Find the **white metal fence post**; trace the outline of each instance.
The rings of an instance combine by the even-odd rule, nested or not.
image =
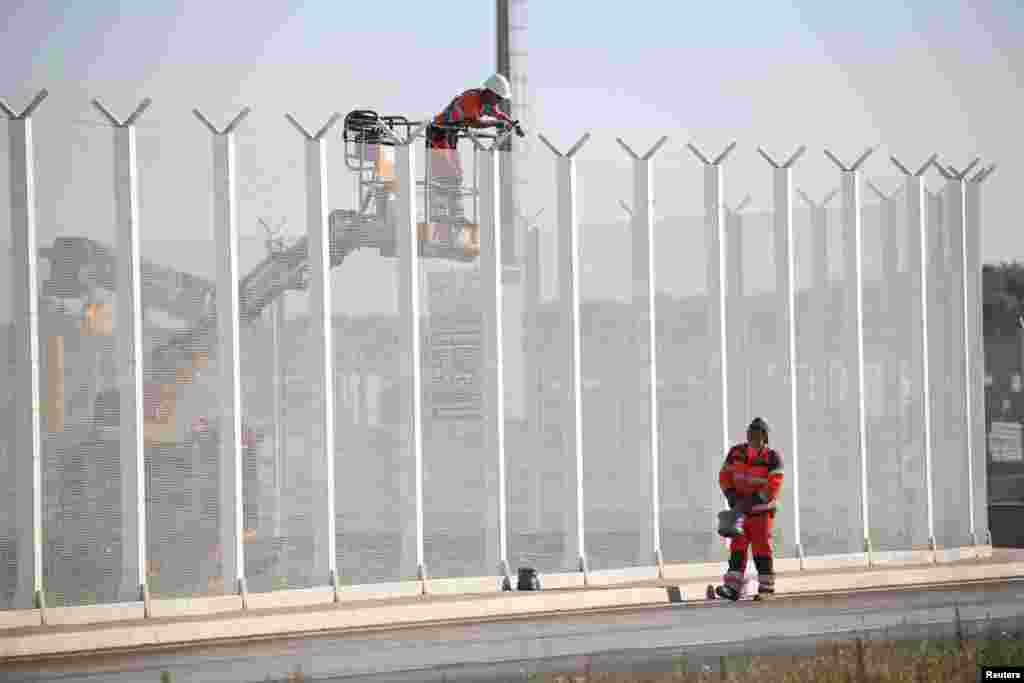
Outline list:
[[[743,212],[750,203],[752,199],[748,193],[734,208],[725,207],[725,237],[726,251],[725,268],[727,324],[727,359],[742,359],[749,343],[749,334],[746,316],[746,303],[744,296],[746,281],[744,274],[744,216]],[[729,403],[729,414],[734,421],[737,416],[750,414],[749,393],[745,369],[740,363],[729,363],[728,369]]]
[[[408,399],[404,403],[410,421],[406,434],[413,458],[412,496],[406,494],[404,504],[412,507],[411,514],[402,514],[402,565],[400,569],[402,578],[407,580],[413,573],[421,583],[421,592],[426,592],[427,571],[425,563],[423,503],[422,363],[421,350],[421,303],[418,252],[417,211],[416,203],[417,192],[413,143],[417,135],[411,135],[404,143],[396,145],[395,154],[396,177],[398,185],[396,201],[396,231],[399,277],[399,312],[403,329],[403,335],[409,346],[401,364],[401,379]],[[402,490],[408,494],[408,475],[402,474]]]
[[[120,440],[122,523],[122,595],[137,595],[148,604],[148,592],[146,578],[146,550],[144,414],[143,355],[140,236],[135,122],[151,104],[151,99],[143,100],[132,115],[122,122],[114,116],[95,98],[92,103],[114,128],[115,166],[115,194],[118,253],[117,264],[117,321],[115,333],[117,342],[120,410]]]
[[[273,405],[275,441],[274,449],[275,497],[273,531],[275,539],[280,539],[282,534],[282,497],[287,434],[284,417],[285,393],[286,381],[283,375],[283,370],[281,346],[284,336],[285,314],[285,297],[282,293],[271,309],[272,341]]]
[[[784,288],[784,313],[787,323],[787,360],[790,389],[790,404],[791,448],[787,458],[792,472],[792,481],[788,488],[792,491],[794,550],[802,569],[804,560],[801,525],[799,487],[799,429],[797,360],[795,258],[795,247],[793,217],[793,199],[792,166],[806,152],[806,147],[802,146],[783,164],[779,164],[762,149],[758,150],[761,155],[773,168],[774,183],[773,194],[774,231],[776,236],[776,251],[777,295],[781,296]]]
[[[579,231],[576,200],[576,173],[574,156],[591,137],[587,132],[564,156],[542,135],[538,136],[557,158],[558,226],[559,300],[568,321],[570,338],[563,389],[567,399],[567,408],[564,412],[563,427],[564,443],[574,465],[575,487],[575,510],[568,516],[576,522],[566,531],[573,537],[567,545],[567,552],[578,551],[578,569],[583,573],[585,584],[588,579],[585,545],[581,394],[581,360],[578,252]]]
[[[662,136],[646,154],[639,156],[619,137],[616,141],[634,161],[634,210],[632,214],[632,298],[634,309],[647,327],[645,334],[648,346],[647,371],[650,430],[648,435],[651,461],[651,498],[652,502],[650,535],[653,547],[653,560],[658,569],[659,576],[663,576],[663,560],[660,530],[659,451],[660,441],[660,425],[658,401],[656,292],[654,250],[653,185],[651,159],[668,140],[667,136]]]
[[[711,310],[717,305],[717,315],[712,314],[711,334],[717,334],[719,343],[721,386],[722,447],[721,456],[723,460],[731,445],[730,432],[728,354],[727,294],[728,290],[727,270],[728,256],[725,227],[724,178],[722,164],[735,147],[737,142],[731,142],[717,158],[710,162],[693,144],[686,145],[704,166],[705,229],[709,238],[707,284]]]
[[[937,162],[932,163],[946,181],[945,206],[947,217],[947,225],[952,239],[959,233],[960,240],[962,276],[961,281],[962,307],[962,326],[964,398],[967,456],[969,543],[977,546],[977,536],[975,523],[974,458],[974,443],[973,402],[971,394],[972,381],[971,326],[969,287],[970,276],[968,272],[967,201],[966,192],[969,181],[967,177],[980,161],[977,157],[967,168],[958,172],[954,167],[944,168]]]
[[[17,577],[13,608],[46,608],[42,569],[42,465],[39,324],[39,280],[36,226],[34,140],[31,116],[48,94],[44,88],[21,113],[17,114],[0,99],[0,109],[8,116],[9,152],[9,180],[11,223],[11,319],[13,330],[14,387],[11,393],[10,416],[3,426],[13,436],[10,453],[14,472],[15,509],[12,514],[16,539]]]
[[[932,554],[932,563],[936,560],[935,552],[936,548],[932,462],[933,449],[932,436],[929,329],[928,276],[927,204],[925,194],[926,190],[922,178],[924,174],[933,164],[937,155],[933,154],[919,169],[915,174],[910,171],[892,155],[890,160],[905,175],[908,231],[918,231],[920,268],[922,359],[922,384],[924,447],[924,462],[926,497],[926,512],[928,544]]]
[[[220,533],[225,583],[229,572],[233,572],[235,588],[246,606],[247,598],[243,537],[244,531],[243,504],[243,462],[240,361],[238,235],[236,177],[235,130],[251,110],[246,107],[223,129],[219,130],[197,109],[193,109],[194,116],[212,133],[214,220],[214,240],[217,268],[216,302],[218,335],[219,400],[221,412],[221,422],[219,450],[221,466]]]
[[[975,497],[975,518],[982,520],[984,527],[976,536],[975,543],[991,545],[991,536],[987,521],[987,479],[986,472],[987,456],[984,405],[985,387],[983,305],[981,238],[982,216],[981,185],[995,171],[995,164],[991,164],[971,177],[966,190],[965,232],[968,236],[968,249],[972,257],[969,262],[972,266],[970,285],[972,290],[970,304],[974,320],[973,349],[971,353],[971,387],[970,400],[975,401],[975,405],[982,407],[975,419],[975,461],[978,466],[979,495]]]
[[[808,398],[812,406],[827,406],[828,398],[829,355],[826,351],[828,339],[833,325],[829,319],[831,296],[828,233],[828,205],[839,192],[837,187],[816,203],[802,189],[797,192],[808,208],[810,215],[812,277],[810,290],[814,293],[808,297],[811,310],[808,318],[814,321],[811,350],[804,352],[809,358],[808,365],[811,369],[813,383]],[[826,445],[812,432],[808,453],[812,455]],[[815,458],[813,467],[824,461],[819,458]],[[818,412],[819,419],[825,412]],[[805,463],[810,463],[811,459],[805,459]]]
[[[275,542],[281,538],[283,473],[286,431],[284,426],[285,382],[282,372],[281,344],[284,336],[285,306],[285,294],[283,293],[268,308],[271,339],[272,404],[274,433],[273,459],[274,465],[274,501],[272,525],[272,534]],[[266,248],[268,256],[273,257],[283,246],[283,240],[279,237],[275,237],[276,231],[272,231],[266,221],[259,217],[259,221],[267,232]],[[282,220],[278,230],[284,225]]]
[[[485,424],[485,459],[496,455],[497,467],[496,478],[488,471],[488,495],[495,498],[488,501],[487,535],[497,534],[496,544],[488,539],[486,565],[497,568],[499,575],[510,580],[510,572],[507,555],[507,504],[505,448],[504,363],[502,307],[502,219],[498,147],[487,148],[479,147],[480,179],[480,212],[479,216],[481,247],[480,257],[481,291],[483,306],[483,364],[485,375],[484,406]]]
[[[336,601],[338,585],[336,549],[335,488],[334,465],[336,455],[334,421],[335,414],[334,381],[333,315],[331,277],[331,249],[327,202],[328,198],[326,134],[341,116],[335,112],[316,134],[311,134],[288,113],[286,117],[305,139],[307,187],[307,245],[310,270],[310,309],[315,331],[313,335],[322,371],[323,477],[313,479],[324,482],[326,490],[325,529],[318,533],[314,541],[314,560],[317,570],[326,569],[330,585],[334,587]]]
[[[857,379],[857,408],[860,473],[861,513],[864,538],[863,547],[870,565],[872,561],[872,544],[870,536],[869,495],[867,472],[867,424],[865,399],[864,345],[863,276],[862,212],[859,169],[875,148],[868,148],[851,166],[847,166],[826,149],[825,154],[841,171],[842,225],[847,234],[852,228],[854,241],[853,247],[856,329],[856,350],[855,371]]]
[[[542,510],[543,472],[535,459],[541,451],[543,430],[543,371],[541,361],[541,292],[540,229],[532,226],[527,232],[524,256],[526,260],[524,296],[524,310],[527,325],[525,362],[526,370],[525,412],[528,428],[527,444],[532,454],[528,461],[530,465],[531,489],[534,493],[529,503],[528,526],[531,531],[539,531],[543,526]]]

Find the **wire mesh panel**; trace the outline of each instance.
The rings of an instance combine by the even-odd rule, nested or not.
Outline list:
[[[557,262],[553,249],[555,244],[553,221],[545,220],[528,241],[524,271],[524,417],[522,426],[510,437],[507,453],[508,480],[509,560],[511,566],[532,566],[541,571],[558,571],[575,568],[564,563],[566,553],[573,554],[575,549],[567,548],[565,532],[559,516],[566,506],[574,504],[569,493],[575,490],[575,482],[563,478],[568,477],[557,442],[560,437],[558,402],[553,394],[556,387],[553,371],[559,364],[548,361],[558,337],[558,315],[551,293]]]
[[[246,577],[249,591],[268,591],[287,582],[283,569],[284,541],[282,519],[286,490],[283,479],[287,449],[285,445],[285,360],[297,351],[293,336],[288,334],[289,281],[286,268],[278,266],[287,249],[295,244],[295,233],[302,225],[286,209],[294,209],[303,190],[301,174],[284,174],[281,159],[261,152],[257,142],[263,138],[258,120],[244,125],[236,135],[236,151],[238,239],[237,250],[241,280],[253,284],[240,290],[240,372],[241,376],[243,465],[242,475],[243,515],[242,522]]]
[[[415,494],[406,484],[415,476],[410,424],[409,395],[411,380],[401,370],[411,362],[411,344],[405,333],[408,312],[399,302],[400,260],[395,249],[369,247],[348,253],[334,273],[335,349],[335,402],[336,458],[335,462],[337,565],[341,584],[415,579],[415,558],[406,556],[415,547],[403,541],[403,530],[415,528],[413,501]],[[360,159],[345,159],[340,145],[331,146],[331,211],[352,211],[344,221],[331,224],[362,232],[373,245],[392,240],[397,223],[395,149],[382,146],[362,145],[345,150]],[[351,166],[367,168],[365,172],[352,172]]]
[[[127,515],[133,515],[123,483],[126,462],[119,442],[121,417],[118,325],[114,313],[119,294],[114,267],[116,252],[114,198],[114,133],[107,125],[79,123],[37,145],[40,170],[37,187],[39,204],[37,248],[63,247],[46,258],[51,283],[44,281],[40,307],[41,392],[45,411],[42,429],[43,582],[47,605],[70,605],[138,599],[137,577],[129,575],[131,553],[136,552]]]
[[[972,403],[973,445],[974,518],[978,543],[989,543],[988,504],[989,497],[987,431],[987,416],[984,351],[985,345],[983,309],[981,236],[985,218],[980,187],[976,184],[968,189],[967,230],[967,261],[970,325],[971,388],[969,396]]]
[[[15,597],[19,568],[18,545],[17,484],[14,454],[15,445],[14,404],[16,394],[15,381],[15,343],[16,323],[12,318],[13,297],[18,288],[13,281],[12,260],[13,254],[10,191],[10,151],[9,136],[6,125],[0,139],[0,189],[0,224],[0,268],[4,274],[4,290],[0,297],[0,346],[4,368],[4,380],[0,395],[0,464],[0,493],[3,497],[0,507],[0,608],[16,608]]]
[[[935,193],[927,195],[928,208],[930,289],[934,304],[930,314],[931,332],[933,453],[933,469],[936,543],[941,547],[956,547],[969,544],[969,521],[965,391],[964,376],[962,272],[962,206],[958,188],[947,186]]]
[[[798,282],[796,310],[797,320],[797,350],[800,388],[797,406],[800,427],[798,463],[801,528],[801,542],[805,551],[811,553],[832,552],[815,543],[822,530],[829,530],[828,522],[818,522],[823,517],[828,517],[831,504],[829,457],[839,457],[826,429],[830,391],[828,353],[825,346],[830,323],[825,315],[834,282],[830,262],[835,256],[836,244],[831,238],[826,206],[829,197],[811,196],[803,190],[802,183],[808,172],[802,168],[796,187],[801,209],[794,211]]]
[[[699,215],[703,183],[699,166],[694,173],[688,167],[692,160],[686,158],[682,169],[660,175],[659,186],[665,188],[656,199],[657,207],[670,191],[697,197],[686,206],[678,208],[676,214],[659,221],[656,232],[656,267],[658,287],[658,330],[660,440],[660,489],[662,546],[665,562],[705,561],[717,557],[720,551],[713,532],[714,514],[722,503],[717,477],[724,455],[722,441],[720,341],[715,323],[720,313],[718,299],[712,295],[716,283],[710,280],[709,264],[719,256],[713,249],[712,232],[716,228]]]
[[[253,286],[255,291],[272,286],[265,281],[280,278],[291,285],[283,296],[269,297],[262,324],[277,326],[278,386],[280,393],[279,433],[274,440],[264,439],[259,456],[265,471],[267,460],[276,461],[280,484],[265,488],[261,480],[259,501],[273,509],[273,525],[245,547],[257,573],[254,590],[264,590],[268,581],[273,589],[302,588],[325,584],[329,578],[326,553],[327,533],[327,485],[323,473],[323,447],[322,362],[316,339],[324,330],[311,309],[309,261],[301,255],[287,260],[292,266],[266,271],[260,279],[266,284]],[[281,232],[284,250],[293,256],[306,241],[308,230],[306,144],[291,128],[266,125],[240,151],[240,159],[250,158],[244,172],[265,178],[262,184],[272,183],[264,193],[248,189],[240,206],[254,212],[261,204],[273,219],[284,221]],[[270,357],[270,362],[260,370],[262,386],[273,387],[274,328],[262,336],[267,345],[259,349],[251,345],[251,360]],[[251,402],[245,413],[247,419],[262,420],[269,427],[274,427],[274,403],[272,395]],[[242,228],[255,231],[253,214],[246,219],[240,217]],[[261,152],[269,144],[268,137],[280,151],[272,155]],[[328,181],[332,186],[343,179],[331,176],[328,166]],[[276,450],[273,456],[265,450],[272,445]],[[255,270],[245,273],[243,277],[257,274]]]
[[[823,248],[829,264],[827,280],[809,294],[805,310],[812,311],[806,318],[808,326],[815,330],[816,336],[802,355],[813,376],[815,402],[807,401],[800,419],[814,426],[800,441],[800,492],[802,543],[806,554],[814,555],[860,551],[859,467],[856,410],[856,380],[852,358],[855,352],[856,337],[854,303],[855,284],[852,263],[853,229],[844,232],[839,209],[825,209],[820,212],[813,233],[824,232],[826,238]],[[825,275],[819,271],[819,281]]]
[[[497,453],[488,450],[485,432],[495,409],[484,401],[485,379],[483,363],[484,307],[494,303],[483,299],[479,253],[479,201],[472,195],[477,171],[471,144],[463,140],[459,150],[432,150],[428,157],[426,205],[430,211],[420,270],[423,284],[424,319],[422,353],[424,373],[423,470],[423,504],[426,568],[432,577],[491,575],[497,570],[498,524]]]
[[[870,536],[873,549],[883,551],[926,547],[927,539],[926,504],[921,422],[911,409],[914,397],[920,395],[919,363],[920,349],[914,345],[920,337],[919,271],[909,267],[911,243],[906,217],[906,199],[901,190],[878,198],[875,183],[867,181],[864,212],[865,288],[865,372],[868,437],[868,475]]]
[[[221,427],[215,307],[216,287],[215,256],[213,252],[212,167],[209,140],[195,122],[182,119],[139,135],[141,224],[144,236],[141,251],[144,262],[141,305],[149,322],[145,334],[146,439],[145,492],[147,577],[152,596],[182,596],[233,592],[233,570],[228,570],[227,585],[219,565],[223,544],[234,540],[222,538],[221,523],[223,476],[219,445]],[[172,196],[163,190],[172,184],[177,188]]]
[[[587,158],[595,152],[589,149],[580,162],[580,172],[585,175],[577,198],[581,216],[579,261],[581,296],[581,354],[585,543],[588,566],[594,570],[653,564],[651,471],[650,346],[648,327],[648,284],[643,278],[648,257],[647,250],[638,251],[637,232],[648,228],[635,220],[638,209],[633,189],[634,177],[631,162],[591,162]],[[619,188],[617,194],[608,193],[607,188]],[[657,243],[657,234],[648,237]]]
[[[526,375],[524,425],[508,460],[509,512],[509,561],[512,566],[530,566],[542,571],[573,571],[578,569],[574,527],[577,485],[574,453],[567,447],[568,393],[572,377],[567,371],[572,329],[564,312],[569,304],[559,298],[559,285],[567,274],[560,264],[557,192],[551,192],[551,201],[527,252],[524,274],[524,315],[526,324],[524,366]],[[531,182],[556,188],[559,170],[557,163],[547,154],[532,169]],[[582,174],[577,168],[578,182]]]

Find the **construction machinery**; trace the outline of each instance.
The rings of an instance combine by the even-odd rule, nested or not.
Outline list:
[[[342,135],[346,168],[355,175],[356,208],[332,210],[329,215],[330,266],[337,267],[356,249],[376,249],[383,257],[396,257],[398,223],[395,206],[399,180],[388,149],[408,141],[426,125],[403,116],[377,114],[370,110],[353,110],[345,117]],[[149,349],[145,373],[150,400],[163,405],[162,418],[147,415],[147,436],[156,441],[156,421],[173,415],[177,385],[190,383],[191,372],[204,366],[216,348],[216,311],[213,281],[144,261],[141,265],[142,300],[149,306],[186,321],[187,328],[175,331]],[[480,232],[476,217],[479,193],[476,164],[479,139],[490,138],[498,144],[514,130],[509,128],[489,134],[454,125],[447,130],[457,139],[473,138],[473,163],[470,186],[453,186],[443,178],[431,177],[431,163],[424,164],[423,178],[415,181],[424,201],[423,221],[418,222],[419,257],[470,263],[480,254]],[[50,276],[43,284],[43,296],[58,299],[60,311],[67,311],[69,300],[81,300],[81,332],[88,336],[111,336],[111,305],[95,301],[97,291],[115,292],[116,249],[85,237],[57,237],[51,247],[40,248],[40,255],[50,261]],[[304,290],[308,284],[309,266],[307,239],[305,235],[290,246],[278,245],[239,282],[240,323],[250,324],[259,319],[265,308],[288,290]],[[472,219],[467,218],[464,206],[468,199],[472,204]],[[107,394],[97,386],[95,401]],[[60,379],[55,377],[54,386],[59,389]]]

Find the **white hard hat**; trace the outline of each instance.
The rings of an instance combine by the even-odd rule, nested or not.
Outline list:
[[[483,88],[493,92],[503,99],[510,99],[512,95],[511,87],[507,78],[499,72],[492,76],[484,83]]]

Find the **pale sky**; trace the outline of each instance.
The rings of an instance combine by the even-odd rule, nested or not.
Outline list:
[[[1014,0],[979,2],[922,1],[686,3],[639,0],[630,4],[537,0],[529,2],[528,67],[537,119],[532,126],[565,150],[586,130],[595,136],[578,156],[581,221],[609,226],[623,220],[616,200],[631,198],[629,167],[614,138],[620,135],[640,152],[666,134],[671,141],[655,160],[655,210],[664,218],[701,214],[702,170],[684,146],[691,141],[711,156],[734,139],[740,144],[726,167],[726,198],[732,206],[750,193],[754,210],[770,207],[770,169],[755,151],[759,144],[782,159],[803,143],[810,148],[793,173],[795,185],[820,198],[837,184],[836,171],[821,153],[824,146],[850,161],[869,145],[880,146],[864,172],[889,191],[899,184],[889,153],[916,167],[935,150],[944,162],[963,167],[976,156],[1000,166],[985,186],[983,253],[985,260],[1024,258],[1024,230],[1013,191],[1024,184],[1024,136],[1024,9]],[[185,270],[212,274],[212,254],[194,245],[212,236],[209,135],[189,113],[197,105],[220,126],[246,105],[254,112],[238,131],[242,265],[251,265],[262,251],[257,216],[286,221],[292,235],[304,230],[302,142],[282,116],[289,110],[309,128],[317,128],[332,112],[363,108],[420,117],[434,113],[459,92],[484,80],[494,69],[494,2],[479,0],[444,6],[414,2],[216,2],[153,0],[147,2],[7,0],[0,9],[0,96],[18,110],[42,87],[52,93],[36,116],[40,240],[47,242],[59,233],[113,240],[111,133],[88,102],[96,96],[123,118],[146,96],[155,101],[139,125],[139,161],[144,255]],[[376,256],[360,253],[336,276],[340,292],[360,290],[360,300],[338,304],[353,313],[389,305],[391,272]],[[553,165],[545,147],[535,142],[528,208],[547,208],[542,222],[553,248]],[[352,193],[337,144],[330,148],[331,207],[350,206]],[[595,262],[614,263],[624,245],[610,232],[589,239]],[[679,253],[691,271],[701,269],[687,249],[688,237],[666,229],[660,259]],[[9,232],[8,194],[0,191],[0,235]],[[0,154],[6,159],[7,139],[1,137]],[[5,163],[0,178],[7,189]]]

